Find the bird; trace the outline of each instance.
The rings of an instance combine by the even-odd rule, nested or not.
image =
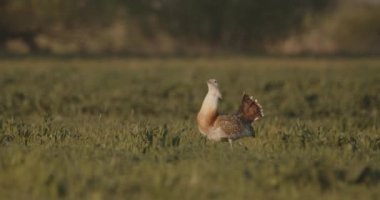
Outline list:
[[[218,104],[222,97],[217,80],[215,79],[210,79],[207,81],[208,91],[203,101],[200,109],[197,115],[197,123],[199,131],[205,136],[209,139],[215,141],[228,141],[232,148],[232,141],[240,138],[247,137],[254,137],[254,132],[253,128],[251,124],[261,118],[264,117],[264,113],[262,107],[256,99],[249,95],[244,92],[243,95],[240,106],[237,112],[233,114],[222,115],[218,113]]]

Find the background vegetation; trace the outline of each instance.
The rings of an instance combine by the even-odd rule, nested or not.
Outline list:
[[[209,60],[200,59],[168,60],[45,60],[1,60],[0,65],[0,161],[0,199],[253,199],[380,199],[380,134],[379,130],[380,90],[380,61],[375,59],[340,59],[326,60],[304,59],[237,59],[222,58]],[[232,150],[228,144],[208,141],[198,132],[194,119],[206,91],[205,80],[211,77],[218,78],[225,98],[220,106],[223,113],[233,113],[237,108],[243,89],[258,98],[264,108],[266,116],[255,124],[256,137],[239,140],[242,144],[235,143]]]
[[[337,54],[341,53],[360,54],[378,54],[380,50],[380,24],[379,20],[380,4],[377,0],[290,0],[286,1],[264,0],[222,0],[218,1],[208,0],[143,0],[139,1],[103,0],[3,0],[0,4],[0,51],[10,53],[87,54],[111,54],[115,53],[127,55],[163,55],[233,53],[242,53],[302,54],[306,53],[321,54]]]

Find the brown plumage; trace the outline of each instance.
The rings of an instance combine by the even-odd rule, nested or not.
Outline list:
[[[202,104],[201,110],[199,112],[197,117],[198,127],[201,133],[207,136],[209,139],[219,141],[219,140],[228,139],[229,141],[244,137],[250,136],[254,136],[254,132],[251,123],[255,121],[264,116],[262,108],[258,101],[251,96],[244,94],[241,103],[240,107],[237,113],[230,115],[219,115],[217,111],[218,101],[221,97],[221,96],[216,79],[211,79],[207,82],[209,90]]]
[[[262,107],[258,102],[257,99],[254,99],[253,96],[250,96],[244,93],[243,95],[241,104],[239,110],[237,114],[246,120],[250,123],[251,123],[263,117],[264,115]]]

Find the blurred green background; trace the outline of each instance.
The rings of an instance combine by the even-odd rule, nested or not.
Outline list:
[[[124,0],[3,0],[0,3],[0,52],[5,55],[12,54],[86,55],[112,54],[131,55],[201,55],[232,53],[255,53],[276,55],[281,54],[289,55],[312,54],[334,55],[339,54],[380,54],[380,0],[290,0],[284,1],[268,0]]]

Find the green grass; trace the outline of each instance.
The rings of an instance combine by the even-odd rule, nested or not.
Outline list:
[[[380,59],[325,59],[215,58],[211,59],[155,59],[47,60],[33,59],[0,61],[0,199],[330,199],[380,199]],[[228,143],[209,142],[198,132],[194,119],[207,89],[205,82],[209,77],[218,79],[224,96],[220,110],[225,113],[231,113],[238,109],[241,93],[245,91],[255,96],[263,106],[266,116],[255,124],[256,137],[238,140],[243,144],[234,143],[232,150]]]

